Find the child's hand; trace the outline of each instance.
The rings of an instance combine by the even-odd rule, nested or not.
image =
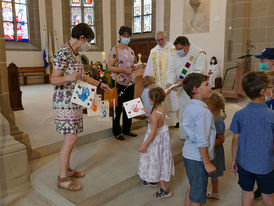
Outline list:
[[[142,144],[140,148],[139,147],[139,152],[144,153],[145,153],[147,148],[146,145]]]
[[[216,172],[216,167],[210,162],[206,164],[205,163],[205,168],[208,174],[212,174]]]
[[[237,170],[238,170],[236,161],[232,161],[232,171],[236,176],[237,174]]]

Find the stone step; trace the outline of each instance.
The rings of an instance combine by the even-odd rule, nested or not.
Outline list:
[[[84,190],[77,192],[69,192],[65,190],[57,189],[56,182],[59,169],[58,158],[55,159],[31,175],[31,180],[34,190],[51,202],[52,205],[78,206],[93,205],[99,206],[104,204],[121,194],[133,188],[139,184],[139,178],[137,174],[139,159],[139,154],[138,149],[143,141],[146,127],[133,130],[138,134],[138,138],[133,138],[127,137],[126,141],[118,141],[114,138],[105,138],[98,141],[75,148],[72,155],[72,167],[85,172],[86,176],[77,180],[77,182],[84,185]],[[182,160],[181,159],[181,151],[183,143],[179,138],[179,130],[171,127],[170,131],[172,150],[175,162]]]
[[[56,142],[46,145],[34,148],[32,148],[30,156],[30,160],[34,160],[40,158],[59,152],[63,143],[63,139],[60,139],[60,141]],[[108,129],[103,129],[95,132],[83,135],[79,135],[79,138],[77,142],[77,146],[80,146],[94,142],[104,138],[113,137],[112,128],[106,128]],[[132,130],[140,128],[145,126],[145,124],[146,124],[144,120],[136,120],[132,122],[132,127],[131,125]]]

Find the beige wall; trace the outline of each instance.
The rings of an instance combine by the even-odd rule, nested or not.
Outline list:
[[[211,0],[210,17],[210,33],[204,33],[187,35],[192,43],[204,49],[207,53],[209,58],[214,55],[217,57],[222,68],[223,63],[224,53],[225,22],[226,6],[226,0]],[[170,11],[170,30],[165,32],[170,33],[170,41],[173,42],[178,35],[183,35],[183,0],[174,0],[170,1],[169,7],[164,6],[167,0],[156,0],[156,30],[162,30],[165,28],[164,23],[165,21],[164,17],[166,12]],[[43,66],[42,51],[6,51],[7,63],[13,61],[19,66]],[[62,7],[61,0],[52,0],[53,13],[54,43],[55,48],[59,48],[63,43],[63,34],[62,15],[60,11]],[[102,0],[103,8],[103,22],[104,50],[108,53],[111,48],[111,10],[110,6],[111,4],[109,0]],[[116,0],[116,33],[118,33],[119,27],[125,23],[125,4],[124,0]],[[45,4],[45,0],[38,0],[39,4],[40,27],[41,37],[41,46],[43,49],[44,41],[44,28],[47,28]],[[84,53],[89,59],[94,61],[101,60],[101,55],[102,51],[98,51],[94,52],[86,52]]]
[[[210,15],[210,32],[206,33],[190,34],[186,35],[189,39],[191,43],[201,48],[207,53],[208,61],[209,63],[210,57],[214,56],[218,59],[219,67],[221,74],[223,73],[224,52],[225,36],[225,29],[226,7],[226,0],[211,0]],[[177,36],[184,35],[183,26],[183,1],[179,0],[171,0],[170,24],[170,40],[173,42]]]

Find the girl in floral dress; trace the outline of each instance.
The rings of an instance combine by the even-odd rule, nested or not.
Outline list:
[[[149,90],[149,101],[153,107],[151,113],[150,119],[144,141],[140,148],[139,147],[140,157],[139,169],[138,173],[142,181],[142,185],[149,185],[156,182],[159,182],[161,189],[153,194],[155,198],[159,199],[169,197],[173,195],[168,189],[166,183],[169,182],[171,175],[174,175],[174,165],[171,151],[169,134],[168,127],[165,123],[164,109],[163,104],[165,97],[165,93],[163,89],[159,87],[156,87]]]

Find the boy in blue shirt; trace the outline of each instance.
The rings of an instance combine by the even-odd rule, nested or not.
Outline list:
[[[186,134],[186,138],[183,150],[183,158],[186,171],[189,180],[190,188],[187,189],[185,196],[185,206],[200,206],[206,202],[206,195],[208,180],[208,174],[216,171],[215,166],[211,162],[214,157],[214,149],[216,132],[214,123],[214,119],[206,104],[203,100],[211,96],[211,87],[208,82],[208,76],[198,73],[192,73],[183,78],[183,88],[190,97],[191,99],[183,114],[183,128]]]
[[[262,193],[264,202],[268,206],[274,206],[274,148],[274,111],[269,109],[265,103],[265,98],[271,95],[272,85],[270,77],[263,72],[250,72],[245,75],[242,81],[242,86],[246,94],[251,100],[246,107],[236,112],[233,117],[230,128],[230,130],[234,133],[232,143],[232,170],[235,174],[238,173],[239,178],[238,183],[242,189],[242,205],[252,205],[254,200],[253,188],[256,180],[259,189]]]

